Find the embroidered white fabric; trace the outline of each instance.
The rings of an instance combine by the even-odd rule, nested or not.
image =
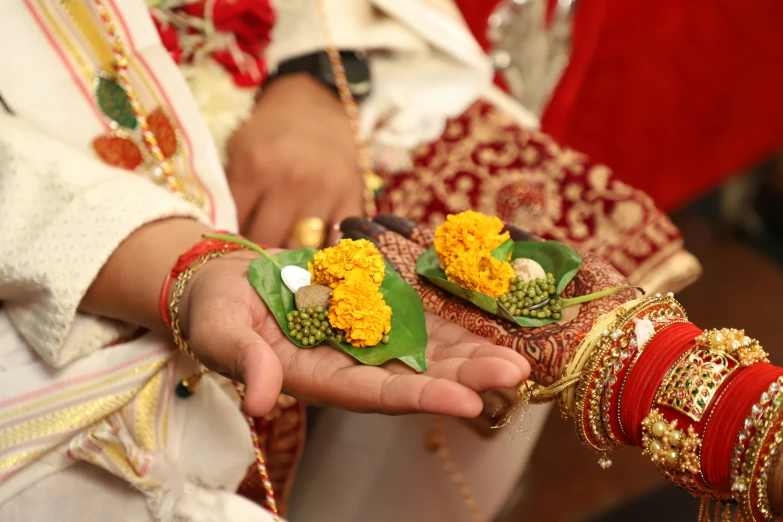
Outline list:
[[[16,328],[45,361],[55,367],[61,367],[108,344],[128,330],[128,325],[76,312],[78,305],[101,268],[119,244],[136,229],[149,222],[172,216],[186,216],[208,221],[196,208],[143,178],[109,166],[41,133],[19,119],[2,112],[0,116],[0,285],[0,296],[6,312]]]

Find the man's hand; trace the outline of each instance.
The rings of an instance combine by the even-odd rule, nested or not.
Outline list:
[[[250,119],[234,133],[228,144],[228,175],[230,187],[238,208],[239,223],[242,233],[253,241],[273,246],[293,248],[300,247],[291,236],[295,224],[303,218],[316,217],[323,219],[328,231],[345,217],[362,215],[362,181],[357,162],[357,153],[346,112],[338,98],[325,87],[306,74],[296,74],[273,81],[260,97]]]

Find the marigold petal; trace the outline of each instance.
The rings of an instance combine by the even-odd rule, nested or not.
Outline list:
[[[457,214],[448,215],[446,221],[435,230],[434,248],[444,270],[460,255],[469,251],[491,251],[510,238],[510,234],[503,231],[504,226],[501,220],[495,216],[488,216],[478,212],[470,210]]]
[[[490,251],[466,251],[455,258],[445,271],[448,280],[456,283],[466,288],[494,297],[498,297],[509,292],[510,280],[516,275],[510,263],[497,260],[492,256]]]
[[[347,273],[356,270],[364,272],[374,284],[376,289],[382,284],[385,273],[385,262],[380,252],[372,242],[363,239],[357,240],[343,239],[339,244],[316,253],[312,262],[308,263],[308,269],[312,274],[311,283],[325,285],[333,289],[345,278]]]
[[[382,337],[391,330],[392,309],[385,302],[374,281],[371,276],[362,270],[355,269],[346,272],[343,279],[333,289],[328,316],[329,321],[332,327],[344,331],[346,341],[355,346],[362,347],[374,346],[381,342]]]

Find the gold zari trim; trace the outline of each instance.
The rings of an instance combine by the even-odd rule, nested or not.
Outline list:
[[[103,417],[119,408],[134,397],[136,390],[130,390],[125,392],[98,399],[53,413],[28,422],[13,426],[0,433],[0,450],[26,441],[45,436],[50,436],[79,429],[92,424]]]

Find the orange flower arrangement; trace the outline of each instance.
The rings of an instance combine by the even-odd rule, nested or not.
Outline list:
[[[342,239],[339,244],[316,253],[312,262],[308,263],[308,269],[312,275],[310,284],[317,285],[324,285],[334,289],[340,282],[344,280],[349,272],[356,270],[363,272],[369,277],[377,290],[383,281],[385,272],[385,265],[384,260],[380,252],[372,242],[362,239],[358,240]]]
[[[502,232],[504,225],[498,217],[485,215],[476,211],[469,210],[458,214],[448,215],[446,221],[437,228],[435,234],[434,246],[436,254],[441,261],[441,268],[445,270],[462,254],[469,251],[482,251],[487,252],[496,248],[511,237],[508,232]]]
[[[344,273],[342,281],[333,288],[328,315],[328,319],[333,328],[344,331],[346,341],[355,346],[360,347],[374,346],[380,343],[384,335],[390,331],[392,310],[385,302],[375,282],[366,271],[355,269]]]
[[[456,283],[466,288],[494,297],[498,297],[509,292],[510,286],[510,279],[517,276],[510,263],[496,260],[489,251],[467,251],[456,257],[444,270],[448,280]]]

